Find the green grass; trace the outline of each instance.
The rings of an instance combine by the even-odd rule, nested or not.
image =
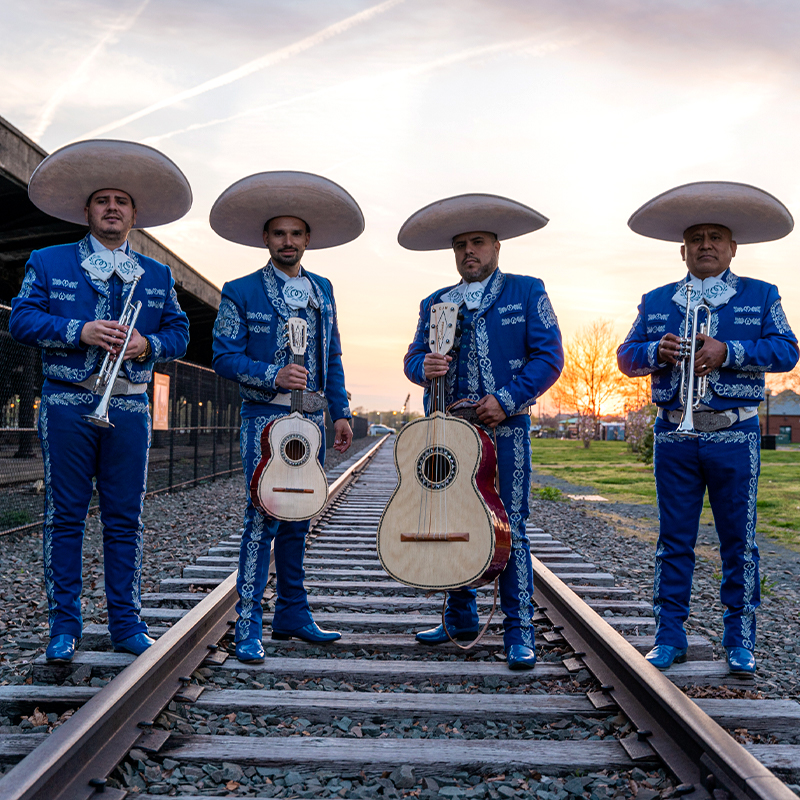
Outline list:
[[[532,443],[532,464],[536,471],[562,478],[574,484],[590,487],[597,493],[614,501],[655,505],[656,498],[652,467],[637,461],[624,442],[592,442],[590,449],[585,449],[580,441],[534,439]],[[767,535],[794,549],[800,548],[800,450],[785,451],[761,451],[762,465],[758,496],[758,533]],[[706,498],[702,518],[705,523],[714,521]],[[680,492],[676,490],[676,503]]]

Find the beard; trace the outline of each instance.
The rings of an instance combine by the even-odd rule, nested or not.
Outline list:
[[[301,253],[296,250],[294,251],[285,253],[277,252],[272,255],[273,261],[279,265],[285,267],[294,267],[300,261]]]
[[[460,276],[467,282],[478,282],[482,281],[492,273],[498,267],[498,259],[492,258],[487,263],[483,264],[471,262],[467,264],[462,263],[457,265],[457,270]]]

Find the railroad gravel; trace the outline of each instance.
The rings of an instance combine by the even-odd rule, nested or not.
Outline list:
[[[143,514],[145,544],[142,575],[142,592],[156,592],[162,579],[181,577],[182,569],[224,538],[240,532],[244,497],[243,479],[240,474],[227,479],[206,483],[189,490],[146,498]],[[29,682],[32,662],[43,653],[48,641],[47,604],[43,581],[41,532],[0,537],[0,685]],[[84,541],[82,609],[84,625],[107,623],[102,556],[102,527],[99,515],[91,515],[87,519]],[[376,443],[374,436],[356,439],[346,455],[328,451],[325,467],[330,470]]]
[[[160,762],[150,758],[143,752],[134,750],[126,761],[118,767],[109,783],[136,792],[159,795],[199,797],[356,798],[360,799],[413,797],[425,800],[459,799],[498,800],[509,798],[528,800],[564,800],[575,796],[595,800],[634,798],[638,800],[677,797],[675,785],[662,770],[646,771],[640,768],[622,772],[604,770],[583,775],[547,776],[533,770],[491,774],[473,774],[467,771],[458,771],[448,775],[418,776],[409,764],[379,774],[367,765],[362,771],[308,770],[247,766],[221,762],[199,765],[181,764],[168,758]]]
[[[640,600],[652,601],[653,557],[658,531],[657,511],[653,506],[611,503],[533,499],[531,506],[530,524],[543,529],[616,577],[618,584],[630,587]],[[757,613],[758,627],[756,650],[758,665],[755,687],[764,697],[800,700],[800,639],[797,634],[800,621],[800,554],[763,537],[758,540],[761,557],[762,604]],[[715,659],[725,659],[725,652],[721,645],[723,608],[719,599],[721,569],[716,532],[713,525],[702,525],[699,533],[691,612],[687,625],[688,632],[706,636],[713,643]],[[570,493],[583,493],[584,488],[559,481],[559,488]],[[555,485],[548,476],[534,474],[534,480],[541,485]]]

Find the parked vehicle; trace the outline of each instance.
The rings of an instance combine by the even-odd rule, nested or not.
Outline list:
[[[398,432],[394,428],[381,424],[370,424],[368,431],[368,436],[381,436],[387,434],[395,434]]]

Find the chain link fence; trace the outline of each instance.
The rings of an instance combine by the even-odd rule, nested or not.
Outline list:
[[[148,490],[150,494],[188,486],[241,471],[239,448],[240,402],[238,385],[218,376],[209,368],[183,361],[158,365],[156,379],[147,387],[155,422],[149,461]],[[8,331],[10,308],[0,304],[0,534],[34,529],[42,523],[44,486],[42,457],[36,428],[43,379],[39,350],[14,342]],[[96,493],[91,508],[97,508]]]

